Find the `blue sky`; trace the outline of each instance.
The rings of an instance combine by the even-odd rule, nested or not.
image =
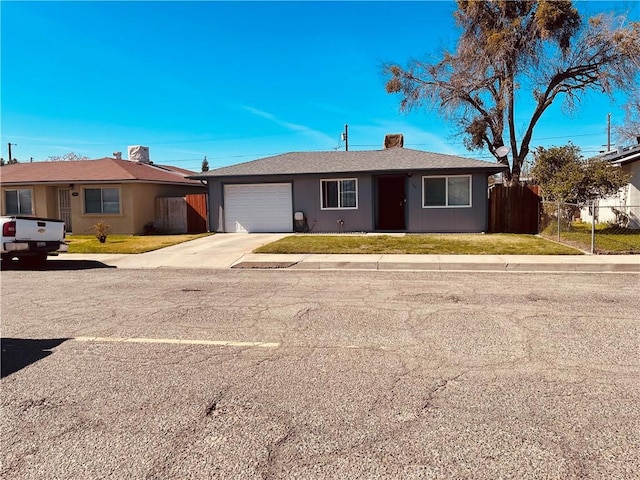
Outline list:
[[[451,16],[455,2],[28,2],[1,1],[1,127],[2,157],[7,158],[7,143],[11,141],[13,156],[23,162],[73,152],[93,158],[109,156],[115,151],[126,153],[128,145],[148,145],[152,161],[199,171],[205,154],[212,168],[291,151],[345,149],[339,138],[346,122],[349,126],[349,148],[355,150],[381,148],[385,133],[405,133],[405,147],[493,160],[486,152],[467,152],[450,125],[446,125],[435,112],[415,111],[405,114],[398,111],[399,97],[386,94],[380,65],[387,60],[405,64],[409,58],[436,54],[445,46],[453,46],[458,35]],[[532,145],[561,145],[571,140],[587,154],[596,153],[607,141],[607,114],[611,112],[613,125],[624,120],[620,102],[611,104],[605,96],[590,95],[570,118],[561,114],[558,104],[546,113],[535,132]],[[640,20],[640,3],[632,1],[578,3],[584,12],[630,12],[630,18]]]

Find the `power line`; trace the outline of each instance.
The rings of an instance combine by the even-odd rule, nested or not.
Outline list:
[[[597,133],[577,134],[548,137],[533,137],[530,143],[534,143],[543,140],[564,139],[578,137],[600,136],[603,133],[599,132]],[[458,142],[442,142],[420,143],[408,143],[404,145],[411,146],[419,146],[442,145],[464,145],[464,142]],[[379,145],[377,144],[352,144],[352,146],[363,147],[374,147]]]

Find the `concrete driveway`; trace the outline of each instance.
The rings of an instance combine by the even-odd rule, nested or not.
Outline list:
[[[50,262],[76,260],[91,260],[100,262],[106,265],[122,268],[158,268],[162,267],[179,268],[229,268],[246,254],[261,246],[275,241],[290,235],[285,233],[279,234],[268,233],[264,234],[223,233],[209,236],[143,254],[61,254],[56,257],[50,257]]]

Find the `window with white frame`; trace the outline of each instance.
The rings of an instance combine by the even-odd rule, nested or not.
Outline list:
[[[84,191],[84,199],[85,213],[90,214],[120,214],[120,193],[118,188],[86,188]]]
[[[15,190],[5,190],[5,207],[7,215],[33,215],[32,189],[17,189]]]
[[[454,207],[471,207],[471,175],[462,175],[460,176],[428,176],[423,177],[423,208]]]
[[[321,180],[321,209],[357,209],[357,179],[335,179],[331,180]]]

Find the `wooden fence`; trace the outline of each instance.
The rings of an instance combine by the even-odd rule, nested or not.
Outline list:
[[[203,233],[207,231],[207,194],[190,194],[185,197],[158,197],[155,201],[155,228],[157,232],[168,233]]]
[[[208,224],[207,220],[208,216],[208,205],[207,194],[204,193],[200,194],[190,194],[186,195],[187,215],[187,233],[203,233],[208,231]]]
[[[489,201],[489,233],[509,233],[538,234],[540,200],[540,191],[538,186],[518,186],[509,187],[501,186],[495,186],[490,190]]]

